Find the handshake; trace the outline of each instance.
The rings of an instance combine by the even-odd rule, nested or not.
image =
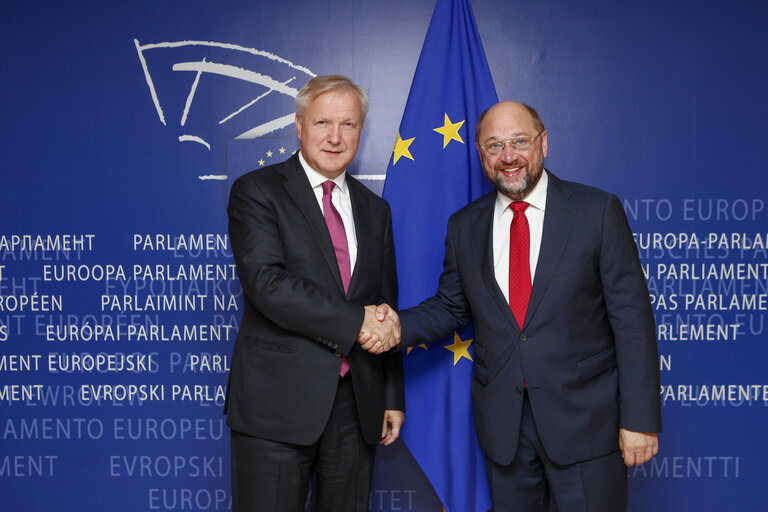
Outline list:
[[[389,350],[397,346],[401,340],[401,327],[398,315],[388,304],[384,303],[378,306],[370,305],[365,307],[365,316],[364,321],[357,339],[362,348],[374,354],[380,354]]]

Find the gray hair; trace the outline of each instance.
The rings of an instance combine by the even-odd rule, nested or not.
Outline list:
[[[369,96],[362,88],[357,85],[348,77],[341,75],[324,75],[313,78],[302,87],[295,98],[296,111],[296,115],[301,118],[305,111],[309,102],[321,94],[346,88],[352,89],[357,95],[361,103],[362,115],[364,120],[367,114],[369,106]]]

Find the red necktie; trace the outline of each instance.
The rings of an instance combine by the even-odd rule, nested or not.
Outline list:
[[[529,204],[523,201],[516,201],[509,204],[514,213],[510,228],[509,277],[509,300],[510,308],[522,330],[530,297],[531,289],[530,256],[530,238],[529,225],[525,213]]]
[[[329,180],[322,183],[323,195],[322,199],[324,216],[333,245],[337,261],[345,294],[347,293],[351,277],[351,266],[349,254],[349,249],[345,230],[342,218],[332,203],[332,191],[335,186],[334,182]],[[346,356],[342,356],[342,363],[340,371],[342,377],[349,371],[349,364]]]

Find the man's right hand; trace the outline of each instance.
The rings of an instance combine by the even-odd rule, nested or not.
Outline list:
[[[363,349],[375,354],[379,354],[387,351],[396,346],[400,343],[401,333],[399,317],[397,314],[388,304],[385,303],[378,306],[370,305],[365,307],[365,316],[363,324],[357,340]]]

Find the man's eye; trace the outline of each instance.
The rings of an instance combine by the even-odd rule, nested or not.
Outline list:
[[[496,142],[489,145],[488,148],[493,151],[500,151],[503,147],[503,143]]]
[[[525,146],[528,142],[529,141],[525,138],[515,138],[510,141],[512,146],[517,147]]]

